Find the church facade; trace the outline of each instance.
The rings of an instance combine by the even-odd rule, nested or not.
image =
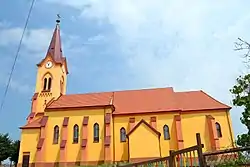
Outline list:
[[[27,118],[27,124],[21,127],[21,139],[18,165],[27,164],[38,166],[64,166],[93,165],[103,163],[111,163],[125,161],[130,161],[130,162],[168,156],[170,150],[177,150],[189,147],[196,144],[196,133],[200,133],[202,142],[204,145],[204,151],[210,151],[234,147],[234,138],[231,119],[229,111],[232,108],[223,104],[202,91],[175,92],[171,87],[163,88],[119,91],[81,94],[66,94],[67,77],[68,73],[67,61],[63,54],[61,46],[59,20],[55,29],[45,58],[38,65],[35,93],[32,98],[31,111]]]

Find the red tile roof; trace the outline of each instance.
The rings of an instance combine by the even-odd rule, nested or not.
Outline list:
[[[212,97],[206,93],[202,91],[191,91],[189,92],[176,92],[176,99],[178,102],[181,109],[181,110],[186,111],[204,110],[209,109],[230,109],[231,107],[220,102]]]
[[[49,109],[56,108],[62,108],[81,107],[85,107],[98,106],[102,106],[109,105],[110,100],[113,93],[111,92],[99,93],[79,94],[63,95],[57,100],[56,100],[50,104],[47,108],[51,108]]]
[[[48,107],[47,105],[47,110],[54,109],[87,107],[106,106],[114,106],[115,110],[112,114],[126,114],[145,113],[167,111],[190,111],[218,109],[230,109],[231,107],[220,102],[216,100],[204,92],[202,91],[176,92],[173,91],[173,88],[158,88],[156,89],[128,90],[128,91],[105,92],[101,93],[76,94],[68,95],[62,95],[59,99],[52,101]],[[33,128],[39,128],[45,125],[48,119],[47,117],[43,117],[33,121],[20,128],[22,129]],[[84,117],[83,125],[87,124],[88,120],[88,117]]]
[[[116,108],[113,114],[124,114],[141,113],[145,113],[165,111],[182,111],[220,109],[229,109],[232,108],[216,100],[207,94],[202,91],[178,92],[174,92],[172,88],[158,88],[154,89],[147,89],[135,90],[119,91],[111,92],[95,93],[81,94],[63,95],[59,98],[51,103],[47,108],[47,110],[51,109],[74,108],[84,107],[103,106],[107,106],[112,105]]]
[[[37,119],[29,123],[28,123],[22,127],[19,128],[21,129],[25,129],[40,128],[41,126],[41,122],[42,118],[38,118],[40,119]]]

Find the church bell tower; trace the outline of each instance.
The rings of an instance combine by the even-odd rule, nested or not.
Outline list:
[[[47,53],[45,57],[41,62],[37,64],[38,69],[37,70],[37,75],[35,93],[32,99],[32,107],[31,112],[35,114],[36,115],[43,115],[44,110],[49,103],[54,100],[55,100],[66,93],[66,84],[68,71],[67,67],[67,63],[66,59],[63,55],[61,44],[60,29],[60,19],[56,20],[56,26],[54,30],[53,34]]]

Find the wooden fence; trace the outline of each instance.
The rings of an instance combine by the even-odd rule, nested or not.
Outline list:
[[[204,161],[205,159],[206,166],[219,166],[223,164],[229,166],[250,166],[250,147],[241,147],[237,148],[233,148],[229,149],[221,150],[210,152],[203,153]]]
[[[197,144],[194,146],[180,150],[176,151],[170,151],[170,155],[166,157],[154,159],[152,160],[135,163],[123,165],[118,165],[118,167],[137,167],[141,166],[141,167],[145,166],[156,167],[198,167],[196,166],[203,167],[209,167],[209,166],[213,167],[223,165],[235,167],[233,166],[248,166],[250,167],[250,147],[239,148],[235,148],[217,151],[204,153],[203,154],[202,149],[204,146],[201,142],[200,134],[198,132],[196,135]]]
[[[198,132],[196,135],[197,145],[191,147],[176,151],[170,151],[170,155],[167,157],[159,158],[147,161],[123,165],[117,165],[120,167],[131,167],[146,166],[167,167],[193,166],[193,167],[198,166],[204,167],[205,165],[204,157],[202,155],[202,149],[204,146],[201,142],[200,134]]]

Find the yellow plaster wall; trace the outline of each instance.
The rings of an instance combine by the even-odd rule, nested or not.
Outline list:
[[[162,157],[169,155],[169,150],[177,150],[176,133],[176,129],[174,121],[174,114],[178,113],[163,113],[159,114],[147,114],[135,116],[114,116],[114,147],[115,161],[128,161],[128,142],[120,142],[120,130],[123,126],[128,134],[129,130],[129,117],[135,117],[135,126],[142,118],[149,123],[152,116],[156,116],[157,122],[157,130],[162,134],[160,140],[161,153]],[[222,138],[219,139],[220,143],[221,149],[224,149],[232,145],[231,132],[233,137],[232,125],[231,121],[230,114],[227,115],[228,112],[224,111],[210,111],[206,112],[198,111],[183,113],[181,115],[182,130],[184,142],[184,148],[192,146],[196,144],[196,134],[197,132],[201,134],[201,139],[204,146],[204,151],[210,150],[210,142],[208,130],[208,126],[206,120],[206,115],[212,115],[216,121],[220,123],[222,130]],[[169,126],[170,134],[170,140],[164,140],[163,127],[165,124]],[[144,142],[144,137],[142,137],[141,142]],[[231,131],[229,126],[229,125],[231,126]]]
[[[130,158],[145,158],[160,157],[160,148],[158,135],[153,132],[149,127],[144,124],[141,124],[129,137],[129,154]],[[143,141],[142,139],[143,137]]]
[[[229,127],[230,123],[227,118],[227,114],[225,110],[223,111],[210,111],[204,112],[188,113],[182,113],[181,115],[182,121],[181,119],[182,124],[182,128],[184,144],[184,147],[188,147],[192,146],[196,144],[196,133],[199,132],[201,136],[201,140],[204,145],[204,151],[210,151],[211,149],[209,134],[208,129],[208,125],[206,121],[206,115],[210,115],[214,117],[216,122],[220,123],[222,132],[222,138],[219,138],[221,150],[229,147],[232,146],[231,132]]]
[[[114,145],[115,149],[114,151],[115,157],[115,161],[127,161],[128,159],[128,142],[120,142],[120,130],[123,126],[126,130],[126,133],[130,132],[129,131],[129,118],[131,117],[135,117],[135,125],[143,118],[146,122],[150,123],[150,117],[155,116],[156,116],[157,122],[157,130],[162,134],[160,138],[161,155],[164,156],[168,156],[169,154],[169,149],[171,149],[176,150],[177,148],[176,135],[174,123],[173,121],[174,115],[173,113],[162,113],[160,114],[145,114],[132,116],[118,116],[118,115],[114,117]],[[171,136],[170,140],[164,140],[163,131],[163,127],[165,124],[169,126],[169,128]],[[145,137],[141,136],[141,142],[144,142],[144,138]],[[140,152],[141,150],[142,149],[138,150]],[[134,148],[129,148],[132,149]]]
[[[227,121],[228,122],[231,135],[230,137],[233,143],[231,144],[235,147],[236,146],[235,143],[234,133],[232,124],[232,120],[229,110],[227,113],[226,111]]]
[[[169,150],[175,150],[177,149],[176,134],[176,128],[174,120],[174,114],[172,113],[167,114],[167,113],[165,114],[161,114],[157,115],[157,129],[161,134],[160,140],[161,152],[162,157],[167,156],[169,156]],[[170,133],[170,140],[164,140],[163,127],[165,124],[168,125]]]
[[[47,123],[46,142],[46,148],[48,148],[46,154],[46,161],[50,162],[54,162],[59,160],[59,144],[53,144],[53,130],[54,126],[58,125],[62,130],[62,125],[64,117],[69,117],[68,129],[67,146],[66,145],[67,153],[67,158],[66,158],[68,162],[72,162],[79,161],[80,159],[81,138],[79,137],[79,144],[73,144],[73,125],[78,124],[80,132],[80,137],[82,134],[82,122],[84,116],[89,116],[88,129],[88,140],[87,144],[88,152],[88,161],[96,161],[104,159],[104,131],[105,127],[104,126],[104,109],[100,109],[98,110],[83,110],[65,111],[61,112],[57,111],[53,112],[46,112],[45,115],[50,116]],[[97,122],[99,125],[100,138],[99,143],[93,143],[93,125]]]
[[[30,154],[30,163],[33,163],[35,161],[35,157],[37,148],[37,144],[39,139],[40,131],[40,129],[23,129],[21,135],[19,157],[18,163],[22,163],[23,153],[25,152],[29,152]]]
[[[122,117],[113,117],[114,125],[113,137],[114,143],[114,157],[115,161],[127,161],[128,159],[128,143],[126,139],[126,142],[121,142],[120,139],[120,130],[123,126],[125,129],[127,134],[129,130],[129,123],[128,125],[129,119],[128,121],[129,117],[125,117],[121,116]]]

